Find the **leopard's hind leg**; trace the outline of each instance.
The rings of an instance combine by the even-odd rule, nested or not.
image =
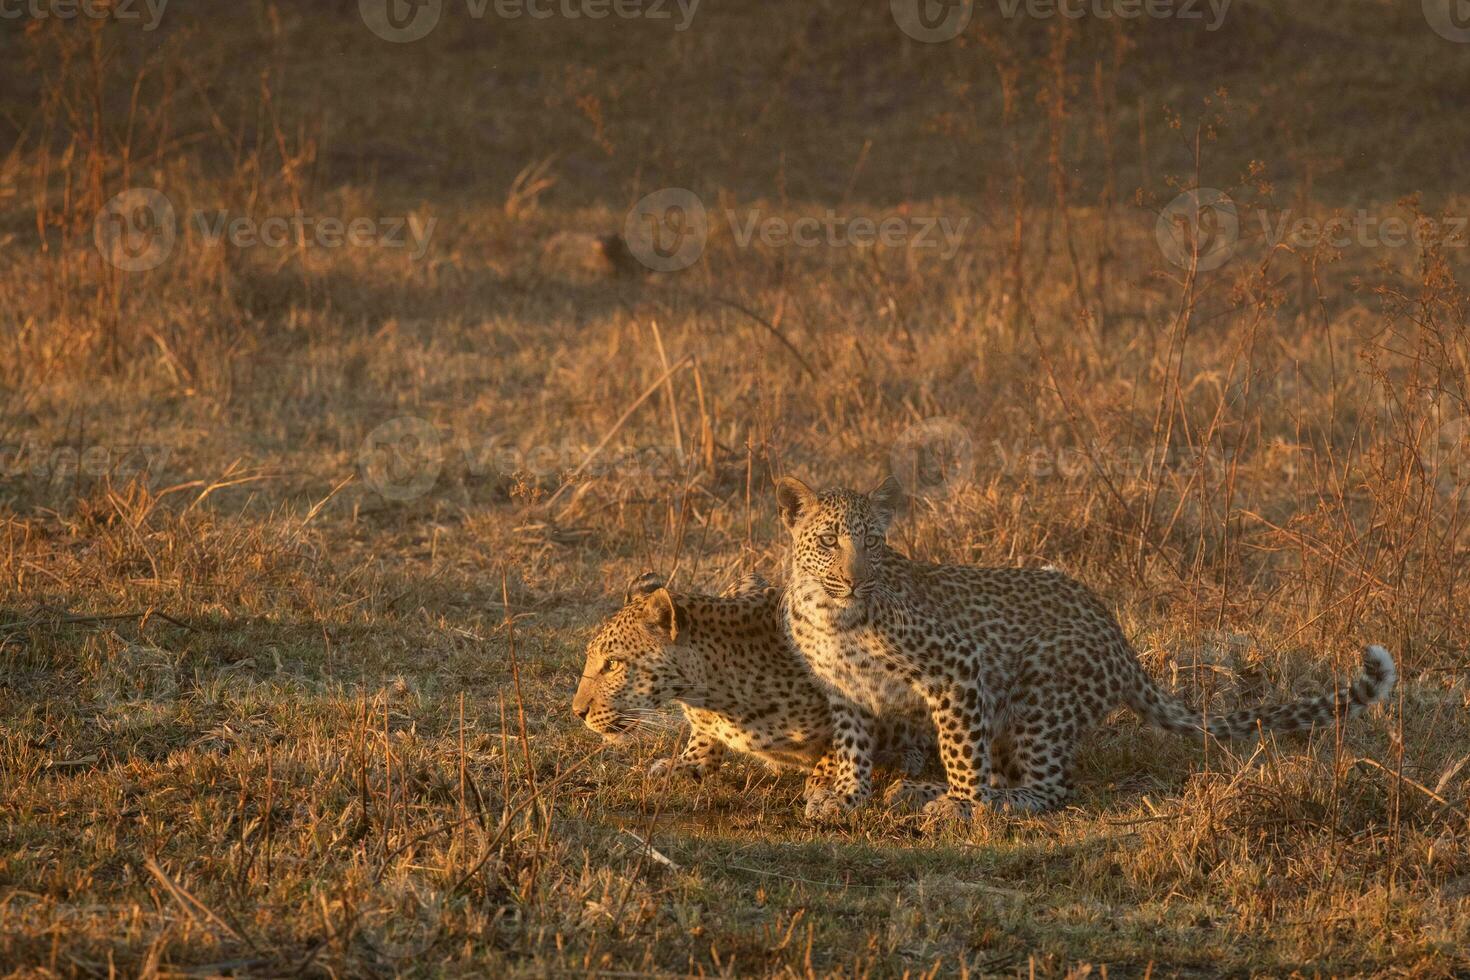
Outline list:
[[[1025,813],[1043,812],[1058,807],[1071,796],[1073,764],[1082,740],[1106,711],[1105,696],[1097,690],[1039,683],[1028,687],[1007,712],[1003,733],[996,739],[998,784],[982,791],[982,801],[996,809]]]
[[[991,767],[990,776],[990,786],[996,789],[1023,786],[1027,780],[1027,775],[1018,764],[1015,756],[1013,739],[1009,731],[1003,731],[991,739],[990,748]],[[928,803],[944,795],[948,788],[947,783],[902,779],[891,784],[885,792],[884,801],[889,809],[904,811],[918,811]]]

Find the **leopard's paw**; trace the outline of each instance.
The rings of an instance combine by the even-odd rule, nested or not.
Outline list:
[[[841,822],[861,805],[862,800],[853,794],[839,794],[825,787],[817,787],[808,795],[804,811],[805,819],[810,822],[819,823],[830,823]]]
[[[922,811],[925,827],[930,830],[934,830],[971,820],[974,813],[974,803],[969,800],[946,794],[925,804]]]
[[[922,782],[904,779],[893,782],[884,793],[884,804],[889,810],[899,812],[916,812],[946,793],[947,785],[943,783]]]
[[[700,778],[700,768],[678,757],[667,757],[658,759],[651,763],[646,771],[650,778],[659,779],[674,777],[692,778],[696,780]]]

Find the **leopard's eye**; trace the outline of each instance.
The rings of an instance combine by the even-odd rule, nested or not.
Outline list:
[[[610,673],[622,667],[622,661],[617,659],[611,659],[606,660],[602,669],[604,673]]]
[[[834,534],[823,534],[818,537],[819,543],[826,548],[834,548],[837,543],[837,536]]]
[[[865,546],[870,549],[876,548],[881,544],[883,540],[882,536],[874,534],[870,534],[865,537]]]

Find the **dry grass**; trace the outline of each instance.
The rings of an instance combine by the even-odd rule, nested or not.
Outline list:
[[[1470,355],[1465,248],[1278,247],[1261,240],[1254,212],[1466,215],[1458,160],[1470,49],[1440,40],[1408,6],[1356,2],[1315,20],[1285,4],[1238,2],[1220,33],[1165,22],[977,23],[960,43],[904,45],[885,7],[710,5],[686,32],[634,22],[446,22],[425,42],[389,47],[365,32],[353,3],[168,11],[159,32],[47,20],[0,38],[0,131],[15,147],[0,164],[0,964],[23,974],[955,975],[1399,973],[1443,976],[1470,969],[1470,658],[1466,658]],[[640,770],[672,737],[604,751],[568,715],[583,643],[626,580],[648,567],[709,590],[780,566],[769,474],[866,484],[935,416],[969,439],[974,470],[913,506],[896,531],[906,552],[942,561],[1056,563],[1107,594],[1154,672],[1211,710],[1319,686],[1350,673],[1363,642],[1383,642],[1398,656],[1404,682],[1388,709],[1312,739],[1195,747],[1119,719],[1087,751],[1075,806],[1039,819],[984,818],[936,841],[877,811],[836,832],[799,821],[799,782],[737,763],[707,786],[652,784]],[[209,247],[189,224],[168,260],[152,272],[119,273],[91,245],[97,209],[128,186],[159,187],[178,210],[433,220],[429,249]],[[718,217],[702,261],[678,275],[616,277],[589,248],[641,194],[668,184],[696,190]],[[721,211],[971,220],[960,250],[740,247]],[[1250,216],[1233,262],[1196,276],[1163,260],[1153,212],[1193,183],[1224,187]],[[370,433],[398,416],[427,420],[440,442],[439,470],[422,494],[383,496],[360,461]]]

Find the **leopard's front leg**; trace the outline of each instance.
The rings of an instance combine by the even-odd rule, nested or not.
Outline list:
[[[941,762],[946,772],[948,788],[944,794],[926,804],[923,810],[926,820],[932,824],[969,819],[989,782],[991,762],[989,744],[993,707],[989,698],[972,690],[950,688],[929,699],[931,712],[938,738]]]
[[[726,746],[712,734],[697,727],[692,727],[687,742],[678,757],[658,759],[651,764],[648,770],[649,775],[656,778],[672,775],[678,775],[700,780],[714,773],[722,763]]]
[[[835,759],[830,750],[821,756],[806,778],[802,797],[803,801],[808,801],[818,794],[827,792],[830,786],[835,767]]]
[[[875,745],[875,718],[870,712],[834,694],[830,700],[833,727],[832,742],[828,757],[830,776],[825,787],[815,787],[808,795],[804,814],[808,820],[827,821],[837,819],[864,804],[872,793],[872,757]]]

